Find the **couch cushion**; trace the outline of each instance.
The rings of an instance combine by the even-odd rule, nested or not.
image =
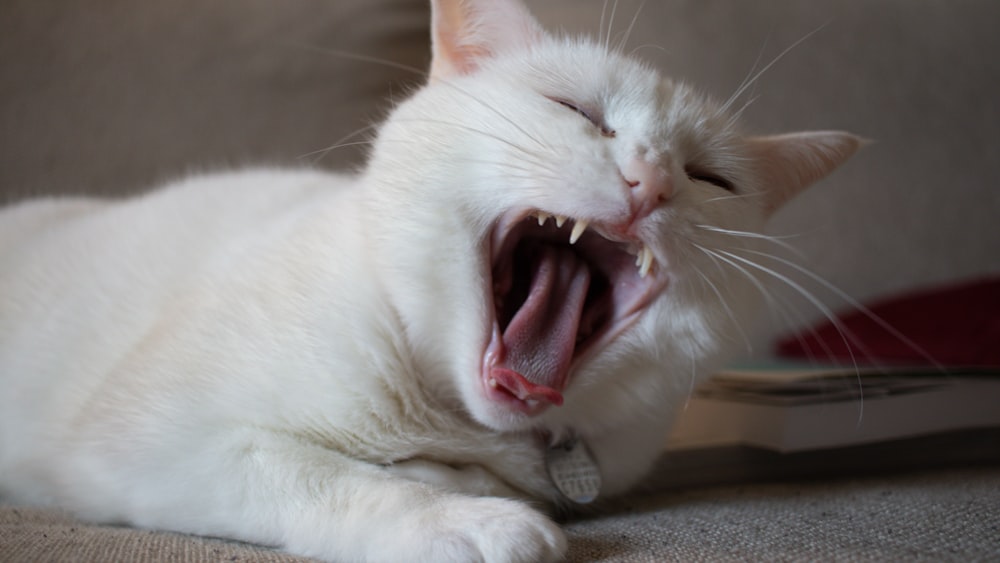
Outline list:
[[[400,92],[420,76],[395,67],[337,56],[324,48],[424,68],[429,58],[428,4],[421,0],[367,0],[326,2],[314,0],[172,0],[168,2],[107,1],[98,6],[84,0],[26,0],[0,3],[0,197],[0,201],[47,193],[116,194],[146,188],[149,183],[189,171],[256,163],[288,164],[317,162],[314,156],[299,158],[328,146],[380,116],[391,91]],[[318,163],[334,168],[359,161],[362,146],[356,145],[326,153]]]

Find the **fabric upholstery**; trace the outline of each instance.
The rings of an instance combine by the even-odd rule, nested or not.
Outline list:
[[[774,561],[987,561],[1000,559],[1000,471],[996,467],[895,475],[887,477],[708,488],[636,496],[623,501],[610,513],[570,522],[566,527],[570,541],[569,562]],[[270,550],[228,541],[81,523],[59,512],[21,508],[0,509],[0,561],[41,561],[80,562],[130,561],[135,563],[232,561],[274,563],[309,561]]]

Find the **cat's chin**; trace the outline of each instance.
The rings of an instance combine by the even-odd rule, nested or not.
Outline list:
[[[479,385],[486,415],[478,417],[493,426],[517,427],[564,402],[563,392],[572,384],[572,373],[585,361],[627,330],[667,285],[667,275],[654,259],[653,252],[640,237],[632,235],[629,223],[614,225],[594,220],[572,219],[534,210],[518,210],[503,215],[492,232],[489,247],[490,281],[485,291],[493,315],[488,342],[483,352]]]

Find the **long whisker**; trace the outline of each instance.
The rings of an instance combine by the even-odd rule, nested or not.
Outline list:
[[[604,0],[602,7],[600,19],[597,33],[599,37],[603,36],[605,32],[604,27],[605,19],[608,6],[608,0]]]
[[[427,70],[381,58],[334,49],[305,45],[300,45],[301,47],[348,59],[376,64],[412,73],[418,76],[429,77]],[[439,77],[431,77],[435,82],[448,86],[482,107],[490,111],[516,128],[528,138],[540,146],[548,148],[541,140],[531,134],[509,116],[483,100],[461,88],[453,82]]]
[[[667,49],[660,45],[648,43],[637,46],[628,53],[628,56],[633,56],[640,50],[646,48],[654,48],[659,50],[664,53],[670,53]]]
[[[642,0],[635,13],[628,27],[619,41],[614,51],[622,53],[633,31],[639,17],[643,9],[646,4],[647,0]]]
[[[753,64],[747,74],[731,96],[726,101],[723,105],[720,114],[733,103],[735,99],[744,88],[751,80],[757,70],[769,41],[769,36],[764,38],[764,41]]]
[[[367,131],[377,128],[379,124],[370,124],[357,129],[347,134],[328,147],[309,152],[299,156],[298,158],[302,159],[317,155],[313,162],[318,162],[330,152],[343,147],[367,144],[371,144],[375,141],[369,140],[347,143],[348,140]]]
[[[755,286],[762,295],[768,304],[774,306],[777,310],[777,305],[771,294],[758,279],[747,270],[735,262],[725,257],[720,255],[716,252],[700,245],[696,243],[691,243],[697,248],[710,257],[720,267],[718,260],[728,264],[741,273]]]
[[[741,119],[744,112],[755,102],[760,98],[760,96],[752,95],[744,104],[740,109],[732,113],[728,118],[727,127],[734,127],[739,120]]]
[[[546,180],[553,184],[558,180],[559,176],[557,167],[548,161],[537,157],[529,152],[525,152],[526,162],[530,162],[533,166],[518,165],[510,161],[492,160],[481,158],[470,158],[462,157],[454,161],[472,164],[481,164],[494,166],[523,173],[523,176],[508,174],[509,178],[520,178],[538,180]],[[386,140],[399,143],[409,143],[415,146],[419,145],[412,139],[383,139],[383,143]]]
[[[751,86],[766,72],[771,68],[787,54],[827,26],[829,22],[821,25],[798,40],[778,54],[775,58],[755,74],[751,79],[744,82],[720,109],[720,113],[726,112],[731,105]]]
[[[482,99],[460,88],[452,82],[443,79],[437,78],[438,82],[453,89],[481,106],[510,124],[526,137],[542,148],[551,150],[552,147],[543,142],[526,130],[512,118],[492,105],[487,103]]]
[[[714,197],[703,201],[704,204],[721,201],[726,201],[738,199],[745,199],[757,197],[762,197],[764,193],[758,192],[751,193],[735,194]]]
[[[797,291],[825,315],[837,329],[848,351],[855,368],[859,369],[851,345],[857,346],[868,358],[874,357],[866,348],[858,337],[840,321],[829,307],[824,304],[810,292],[806,290],[803,286],[782,273],[729,251],[717,250],[717,252],[769,275],[783,282]],[[765,255],[745,248],[744,252]],[[789,261],[782,261],[791,264]],[[778,257],[772,257],[780,260]]]
[[[613,30],[615,17],[618,5],[618,0],[614,0],[612,7],[604,40],[604,46],[605,50],[610,50],[610,46],[612,31]]]
[[[771,312],[780,315],[785,323],[791,328],[805,323],[803,318],[785,301],[772,294],[760,280],[744,267],[732,260],[718,254],[707,248],[692,242],[693,245],[715,260],[720,260],[734,268],[748,279],[763,296]],[[827,354],[827,358],[834,358],[833,351],[821,340],[821,346]],[[794,336],[801,343],[805,342],[796,330]],[[810,326],[809,330],[814,332],[814,329]]]
[[[697,377],[697,364],[695,359],[696,355],[692,343],[688,340],[687,344],[689,348],[688,355],[691,361],[691,370],[688,388],[687,399],[682,409],[686,412],[690,401],[694,394],[695,384]]]
[[[557,168],[547,161],[539,159],[534,160],[529,166],[522,161],[500,160],[493,160],[486,158],[472,158],[462,157],[454,161],[469,164],[492,166],[501,169],[504,174],[504,178],[512,180],[524,180],[537,185],[527,187],[540,191],[545,191],[558,182],[560,177]],[[389,139],[394,142],[404,143],[410,143],[417,147],[417,143],[409,139]]]
[[[781,281],[794,289],[809,301],[827,317],[836,329],[848,352],[854,369],[857,380],[860,400],[858,424],[860,426],[864,410],[864,394],[859,365],[853,351],[851,344],[856,346],[869,358],[873,357],[853,332],[843,324],[829,308],[798,283],[781,273],[748,259],[727,251],[719,250],[718,252],[740,262],[767,274]]]
[[[492,138],[513,148],[535,160],[536,154],[512,141],[496,134],[478,129],[465,124],[428,118],[407,118],[401,122],[420,122],[433,123],[452,127]]]
[[[749,231],[741,231],[721,228],[710,225],[700,224],[695,224],[694,227],[705,229],[710,231],[742,237],[772,240],[790,239],[799,238],[800,235],[767,235],[760,233]]]
[[[754,232],[733,230],[702,224],[694,224],[695,227],[717,233],[729,235],[730,236],[762,240],[775,244],[786,250],[794,254],[801,259],[805,259],[801,251],[797,248],[785,242],[782,238],[795,238],[790,236],[788,237],[772,236]]]
[[[368,145],[372,145],[376,142],[372,140],[366,140],[362,141],[359,141],[335,144],[325,148],[302,155],[297,158],[307,158],[314,155],[318,155],[311,163],[316,164],[324,158],[331,152],[338,149],[354,146]]]
[[[864,305],[839,288],[808,269],[781,257],[763,252],[746,249],[747,252],[771,259],[790,267],[818,283],[854,308],[902,343],[921,356],[937,369],[943,372],[947,371],[943,366],[920,346]]]
[[[294,46],[318,52],[323,54],[335,56],[346,59],[375,64],[408,72],[421,77],[426,77],[428,73],[427,70],[395,61],[378,57],[372,56],[331,48],[292,42]]]
[[[531,177],[537,177],[538,169],[525,166],[519,166],[510,162],[498,161],[494,161],[482,159],[470,159],[462,158],[460,162],[471,164],[476,164],[500,167],[509,170],[513,170],[526,173]],[[548,172],[555,172],[555,170],[553,169]]]
[[[698,275],[701,281],[708,285],[713,292],[717,297],[720,303],[733,322],[745,343],[749,354],[753,354],[753,347],[750,338],[739,323],[735,314],[719,289],[711,279],[692,263],[692,267]]]

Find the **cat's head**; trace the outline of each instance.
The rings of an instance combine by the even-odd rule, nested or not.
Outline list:
[[[407,329],[407,345],[424,377],[440,393],[449,394],[479,422],[501,430],[572,427],[592,431],[655,408],[670,409],[670,397],[686,394],[693,373],[717,367],[716,358],[739,341],[739,326],[756,296],[746,252],[767,216],[806,186],[829,173],[857,150],[859,138],[843,132],[815,132],[766,137],[745,136],[720,106],[634,60],[597,43],[547,35],[517,0],[434,0],[433,5],[433,60],[429,82],[395,110],[380,131],[369,167],[373,252],[393,305]]]

